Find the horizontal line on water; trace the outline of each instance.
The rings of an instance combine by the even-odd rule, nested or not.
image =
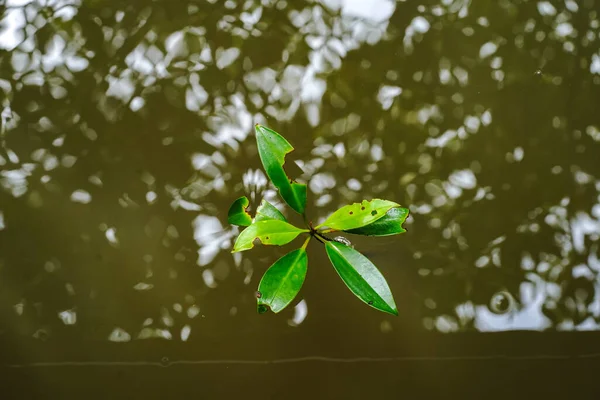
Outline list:
[[[216,360],[184,360],[163,362],[157,361],[77,361],[55,362],[42,362],[23,364],[13,364],[5,365],[4,368],[25,368],[48,367],[68,367],[72,366],[83,367],[139,366],[166,367],[178,365],[207,365],[211,364],[252,365],[286,364],[291,363],[314,362],[337,363],[363,363],[415,361],[471,361],[508,360],[557,360],[580,359],[591,359],[600,358],[600,353],[589,353],[591,354],[569,355],[539,355],[517,356],[494,355],[488,356],[460,356],[438,357],[390,357],[372,358],[368,357],[346,358],[339,358],[320,356],[312,356],[267,360],[236,360],[232,359]]]

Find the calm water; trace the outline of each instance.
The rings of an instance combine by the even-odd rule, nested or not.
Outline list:
[[[262,360],[320,356],[344,359],[406,355],[407,342],[425,350],[421,337],[469,337],[465,345],[446,345],[452,355],[489,331],[553,331],[600,330],[600,112],[600,5],[599,1],[386,1],[333,0],[313,1],[160,1],[156,2],[8,0],[0,6],[0,336],[12,353],[4,364],[30,366],[42,386],[68,361],[89,362],[89,368],[118,368],[116,362],[174,365],[179,361]],[[226,212],[233,199],[246,194],[255,207],[263,197],[272,201],[294,221],[301,222],[268,185],[257,152],[252,125],[260,122],[284,134],[297,149],[288,157],[288,172],[309,184],[307,214],[316,222],[344,204],[376,197],[395,201],[411,209],[405,234],[389,238],[349,238],[379,266],[395,296],[400,315],[394,318],[364,306],[341,283],[318,242],[309,244],[309,273],[299,298],[282,314],[257,315],[254,293],[265,268],[301,242],[281,248],[261,246],[237,256],[230,253],[237,229],[227,225]],[[257,366],[233,363],[236,377]],[[32,365],[42,362],[56,363],[39,369]],[[328,361],[312,360],[326,369]]]

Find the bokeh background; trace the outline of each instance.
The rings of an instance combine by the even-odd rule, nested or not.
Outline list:
[[[0,8],[0,333],[43,341],[57,340],[130,342],[156,339],[192,343],[233,333],[283,335],[296,332],[317,342],[322,331],[371,342],[381,337],[428,331],[445,333],[520,330],[597,330],[600,326],[600,295],[598,291],[600,219],[600,5],[597,0],[408,1],[360,0],[287,1],[281,0],[213,1],[6,0]],[[254,293],[265,268],[301,242],[281,248],[262,246],[241,254],[230,254],[237,228],[227,225],[226,211],[233,200],[246,194],[255,208],[263,197],[273,202],[293,221],[301,221],[277,196],[262,170],[253,133],[253,124],[262,123],[283,134],[296,148],[285,165],[289,173],[308,184],[308,215],[317,222],[342,205],[374,197],[394,200],[411,210],[404,235],[381,239],[347,237],[381,269],[395,296],[400,314],[397,318],[377,312],[353,297],[336,275],[319,243],[309,244],[309,275],[297,300],[281,314],[257,315]],[[304,349],[308,353],[319,352],[317,343]]]

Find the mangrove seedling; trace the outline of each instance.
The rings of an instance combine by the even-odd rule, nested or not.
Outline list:
[[[306,226],[302,228],[292,225],[276,207],[263,199],[252,217],[248,211],[249,201],[245,196],[234,201],[228,212],[228,223],[244,228],[237,237],[232,253],[252,249],[257,239],[264,245],[285,245],[301,235],[308,236],[301,247],[286,254],[269,267],[260,281],[256,295],[258,312],[263,313],[269,310],[278,313],[287,307],[299,292],[304,282],[308,267],[307,246],[312,237],[324,245],[327,256],[340,277],[354,295],[372,308],[398,316],[397,308],[390,289],[383,275],[370,260],[351,246],[348,240],[341,236],[332,238],[327,235],[336,232],[344,232],[349,234],[373,236],[388,236],[406,232],[402,225],[410,212],[393,201],[374,199],[344,206],[333,213],[322,223],[313,227],[306,217],[305,212],[307,185],[289,179],[284,169],[285,156],[294,149],[285,138],[273,130],[258,124],[255,128],[259,156],[267,175],[277,189],[283,200],[296,212],[303,216]]]

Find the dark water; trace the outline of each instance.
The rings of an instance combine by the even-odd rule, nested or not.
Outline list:
[[[480,367],[468,360],[527,359],[538,372],[550,368],[544,360],[595,356],[593,333],[563,331],[600,330],[599,255],[600,221],[600,6],[599,0],[567,1],[323,1],[9,1],[0,4],[0,322],[4,371],[26,371],[19,377],[49,396],[73,385],[59,376],[100,376],[116,388],[165,365],[182,386],[185,379],[226,383],[260,370],[259,377],[243,382],[279,383],[262,398],[286,398],[284,384],[290,374],[320,383],[350,381],[349,394],[373,373],[393,388],[394,375],[377,375],[392,367],[405,372],[402,382],[409,385],[411,374],[436,375],[454,360],[476,377]],[[309,244],[309,272],[299,299],[280,315],[257,315],[254,292],[266,267],[299,243],[280,248],[259,246],[238,256],[230,253],[236,232],[225,221],[229,203],[246,194],[254,207],[266,196],[296,222],[301,222],[268,185],[256,150],[253,124],[261,122],[285,135],[296,148],[285,167],[309,185],[307,213],[316,222],[344,204],[376,197],[395,201],[411,209],[405,234],[390,238],[350,238],[381,269],[395,295],[399,318],[378,313],[353,297],[336,275],[319,243]],[[235,398],[245,391],[228,387]]]

